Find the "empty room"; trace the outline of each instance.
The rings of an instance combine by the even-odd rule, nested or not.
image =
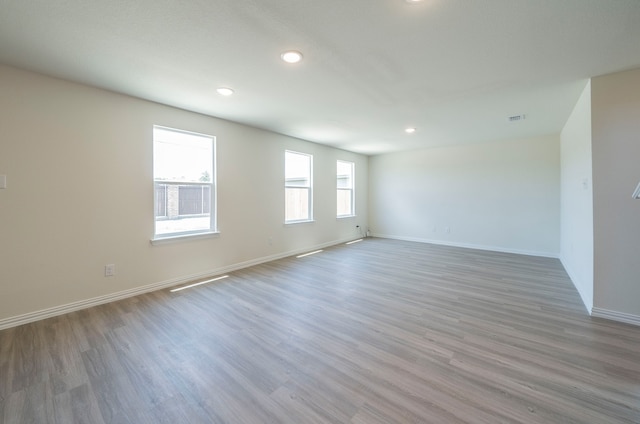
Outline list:
[[[272,0],[88,1],[4,0],[0,2],[0,424],[29,423],[352,423],[640,423],[640,2],[636,0],[329,0],[321,2]]]

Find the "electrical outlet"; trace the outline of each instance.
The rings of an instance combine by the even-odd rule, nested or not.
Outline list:
[[[104,276],[107,277],[114,276],[116,272],[115,269],[115,264],[106,264],[104,268]]]

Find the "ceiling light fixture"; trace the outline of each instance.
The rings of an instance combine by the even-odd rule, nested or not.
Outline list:
[[[415,4],[420,2],[423,0],[406,0],[407,3],[411,4]]]
[[[225,87],[221,87],[216,90],[218,93],[219,94],[223,96],[231,96],[234,92],[234,90],[230,88]]]
[[[416,128],[412,127],[408,127],[410,128],[406,128],[405,131],[408,134],[412,134],[416,132]]]
[[[299,51],[292,50],[282,53],[281,56],[282,60],[288,63],[292,64],[297,63],[301,61],[303,56]]]

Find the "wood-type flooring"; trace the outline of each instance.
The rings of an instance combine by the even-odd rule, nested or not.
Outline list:
[[[370,238],[354,244],[336,246],[303,258],[292,257],[230,273],[228,278],[175,293],[163,290],[9,329],[0,331],[0,424],[11,423],[154,423],[339,423],[362,424],[407,423],[640,423],[640,327],[589,317],[559,260],[381,239]]]

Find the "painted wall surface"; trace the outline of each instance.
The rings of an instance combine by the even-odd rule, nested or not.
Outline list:
[[[592,177],[591,128],[591,86],[588,82],[561,133],[561,252],[560,257],[563,264],[575,285],[589,313],[593,306],[593,269],[594,265],[593,248],[593,200]]]
[[[538,138],[419,150],[371,157],[369,162],[370,224],[372,233],[379,236],[547,256],[557,256],[559,252],[560,151],[558,135]]]
[[[0,175],[7,175],[7,189],[0,190],[0,320],[6,318],[158,283],[203,274],[236,264],[283,256],[330,243],[357,238],[356,225],[366,227],[368,158],[364,156],[93,88],[0,66]],[[218,224],[221,235],[211,238],[179,241],[154,245],[149,242],[153,235],[152,125],[159,125],[217,136]],[[314,154],[314,223],[284,225],[284,149]],[[338,159],[356,163],[356,218],[336,219],[336,163]],[[116,277],[104,277],[104,264],[116,264]]]
[[[640,200],[634,200],[631,196],[640,179],[640,69],[593,78],[591,83],[592,113],[592,131],[594,226],[594,307],[640,317],[640,274],[638,268],[640,261]]]

